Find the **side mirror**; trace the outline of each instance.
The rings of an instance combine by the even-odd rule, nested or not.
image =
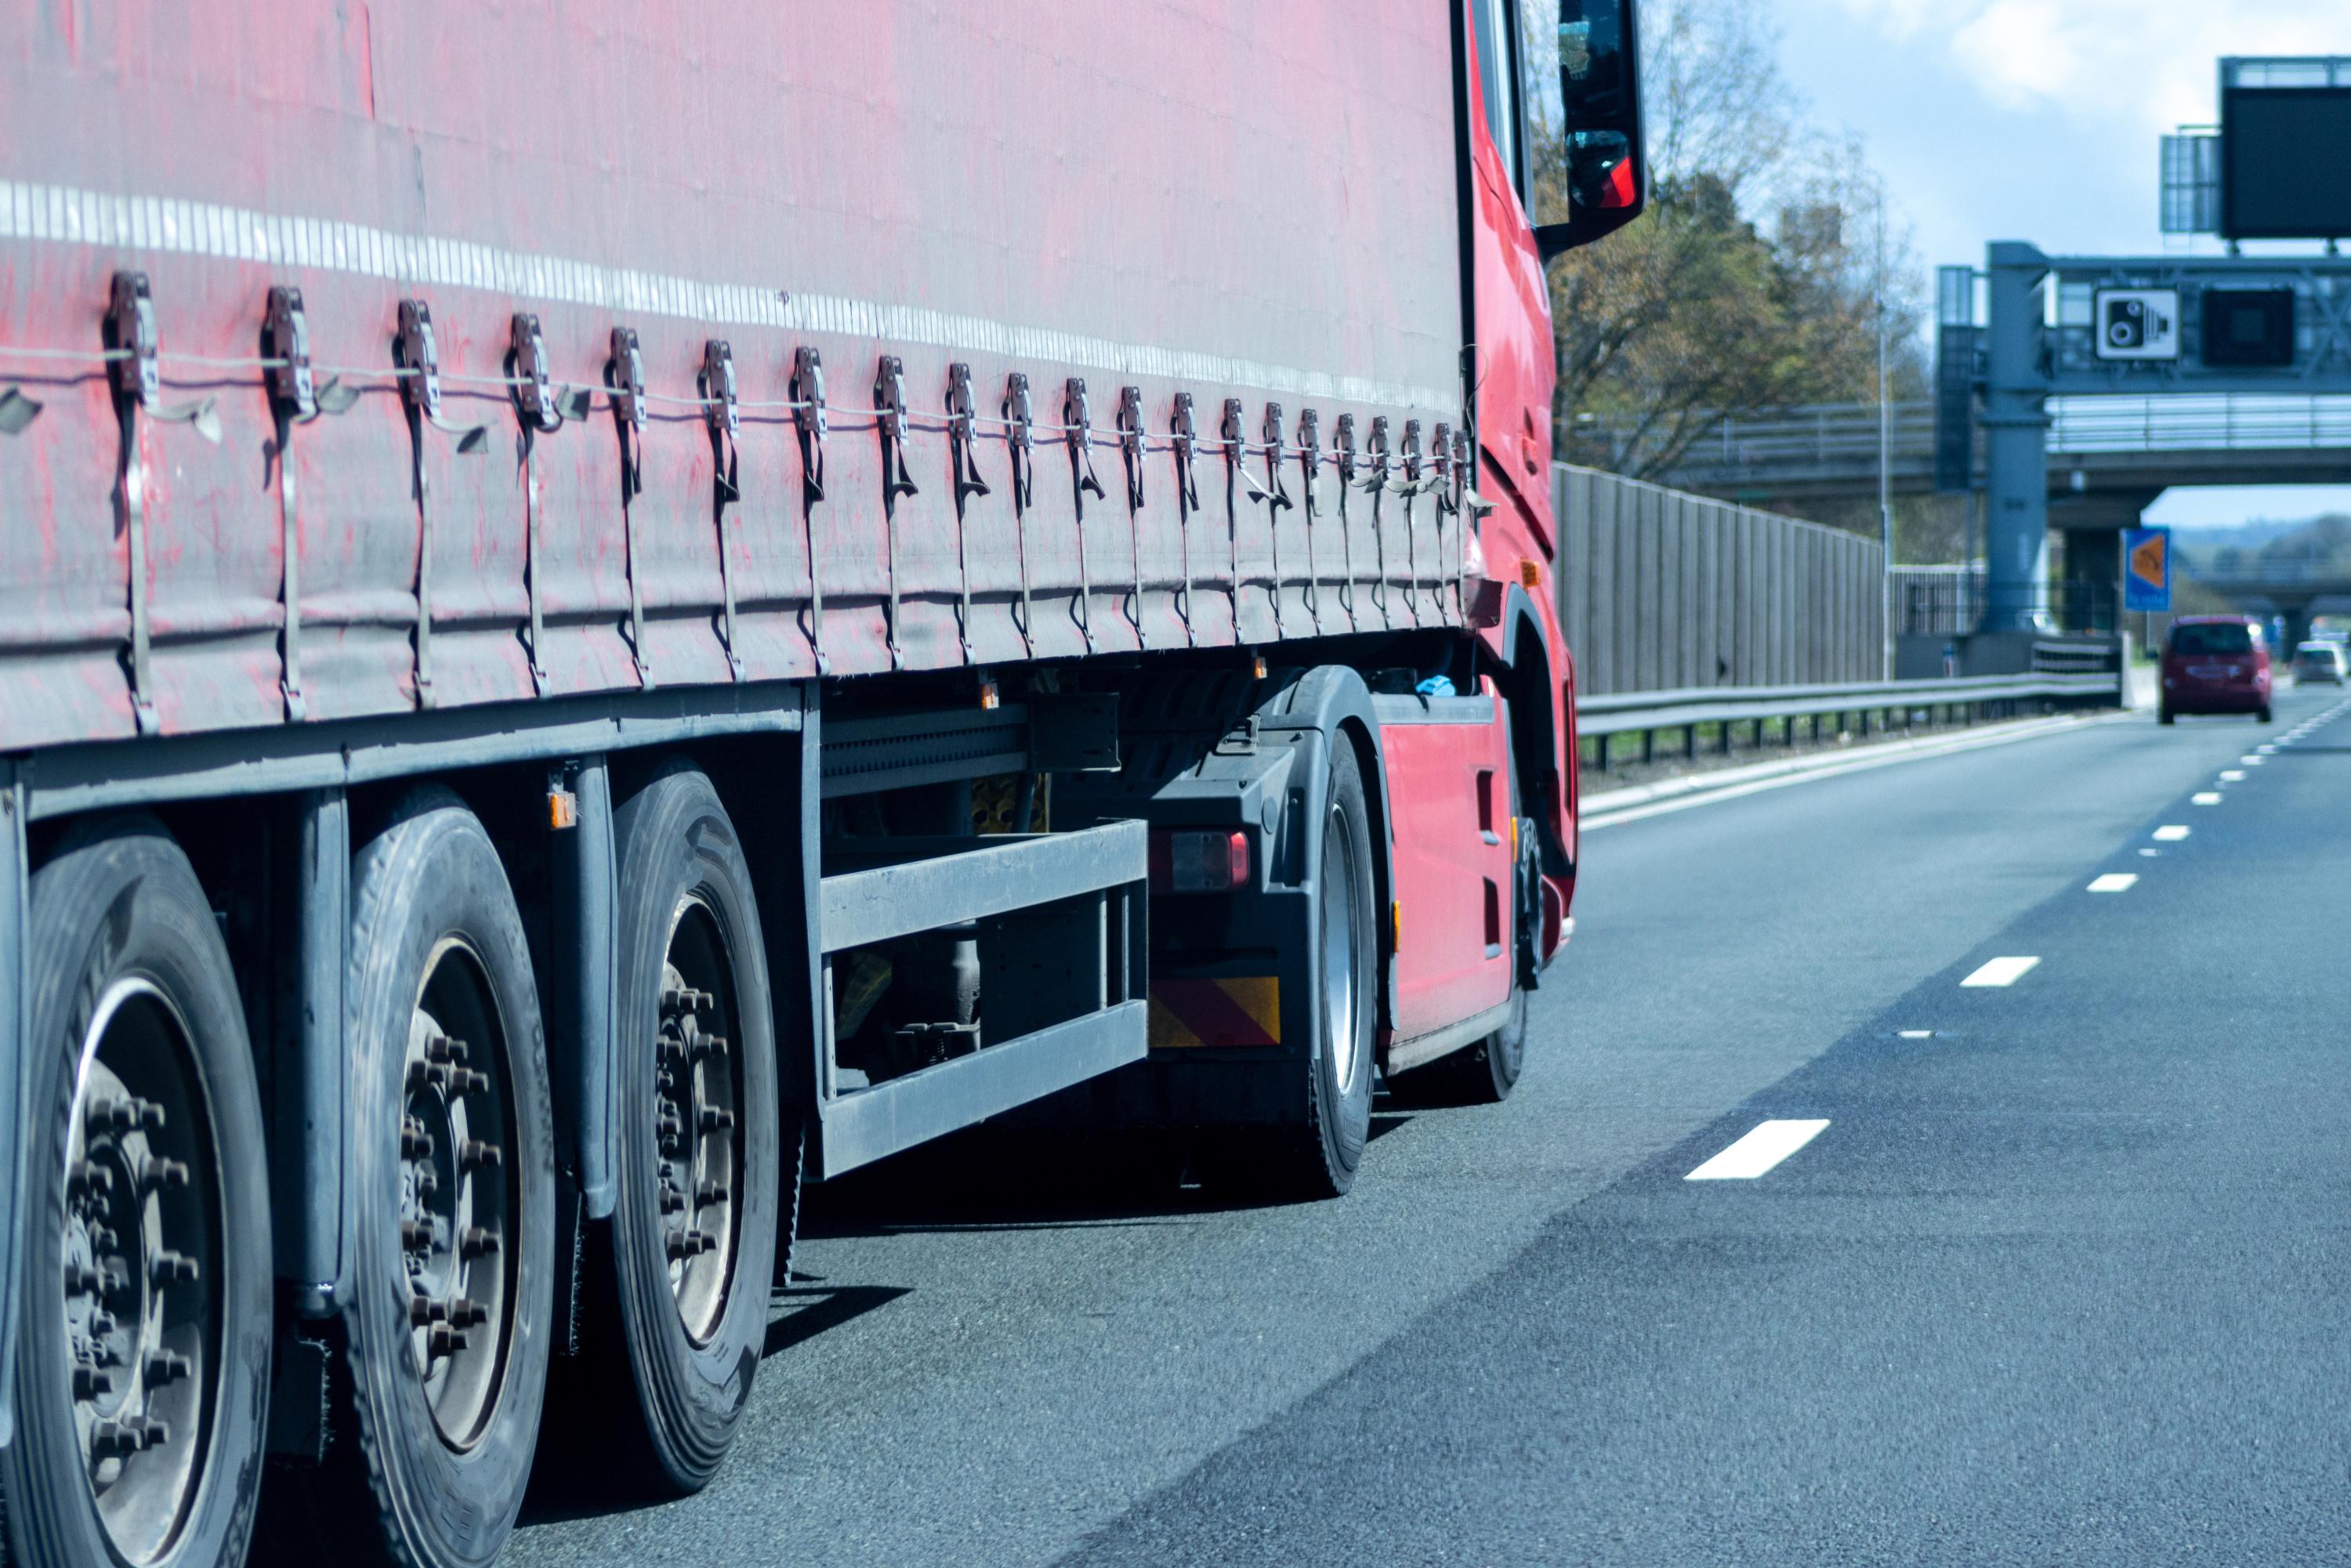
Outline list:
[[[1639,93],[1635,0],[1559,0],[1558,44],[1562,123],[1559,141],[1542,154],[1553,166],[1540,172],[1538,181],[1556,187],[1548,206],[1556,209],[1563,193],[1567,211],[1562,221],[1543,223],[1534,230],[1539,250],[1544,261],[1609,235],[1638,216],[1646,205],[1647,184]]]

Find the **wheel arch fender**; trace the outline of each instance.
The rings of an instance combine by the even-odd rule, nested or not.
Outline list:
[[[1497,673],[1496,683],[1510,704],[1512,751],[1522,799],[1538,808],[1531,813],[1538,824],[1543,873],[1554,878],[1573,879],[1575,871],[1576,848],[1562,827],[1562,819],[1572,821],[1574,758],[1562,757],[1557,709],[1562,699],[1559,684],[1571,668],[1564,649],[1554,649],[1550,632],[1523,586],[1511,582],[1505,597],[1501,640],[1503,670]]]

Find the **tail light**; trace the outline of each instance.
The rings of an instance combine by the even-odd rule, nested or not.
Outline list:
[[[1152,886],[1155,892],[1182,894],[1228,893],[1247,886],[1250,879],[1249,837],[1243,830],[1173,831],[1151,835],[1148,863]]]

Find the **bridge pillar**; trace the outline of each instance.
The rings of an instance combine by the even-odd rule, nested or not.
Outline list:
[[[1989,358],[1984,421],[1988,436],[1987,603],[1981,630],[1988,632],[2032,631],[2042,624],[2050,595],[2046,441],[2048,427],[2042,353],[2043,310],[2041,287],[2050,267],[2046,256],[2030,245],[1997,241],[1989,246]]]
[[[2111,632],[2116,630],[2121,585],[2123,556],[2120,530],[2101,528],[2067,531],[2065,538],[2064,590],[2062,612],[2064,629],[2073,632]]]

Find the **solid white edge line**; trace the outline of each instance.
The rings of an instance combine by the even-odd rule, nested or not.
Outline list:
[[[2042,960],[2036,956],[2006,956],[1991,958],[1959,982],[1963,988],[2007,988],[2037,967]]]
[[[1579,831],[1592,831],[1792,785],[1896,764],[1993,747],[2132,718],[2137,716],[2126,711],[2087,719],[2064,717],[2034,722],[2003,733],[1954,737],[1946,741],[1894,742],[1873,747],[1866,754],[1828,761],[1820,766],[1776,771],[1768,777],[1723,785],[1706,785],[1704,774],[1663,782],[1682,786],[1666,800],[1646,799],[1613,809],[1597,803],[1605,795],[1583,803],[1587,815],[1579,821]],[[1785,764],[1765,764],[1780,770]]]
[[[1686,1176],[1687,1181],[1754,1179],[1764,1175],[1808,1144],[1830,1124],[1829,1120],[1776,1119],[1764,1121]]]
[[[2096,876],[2087,886],[2086,891],[2095,894],[2118,894],[2129,890],[2139,879],[2136,873],[2109,873]]]

